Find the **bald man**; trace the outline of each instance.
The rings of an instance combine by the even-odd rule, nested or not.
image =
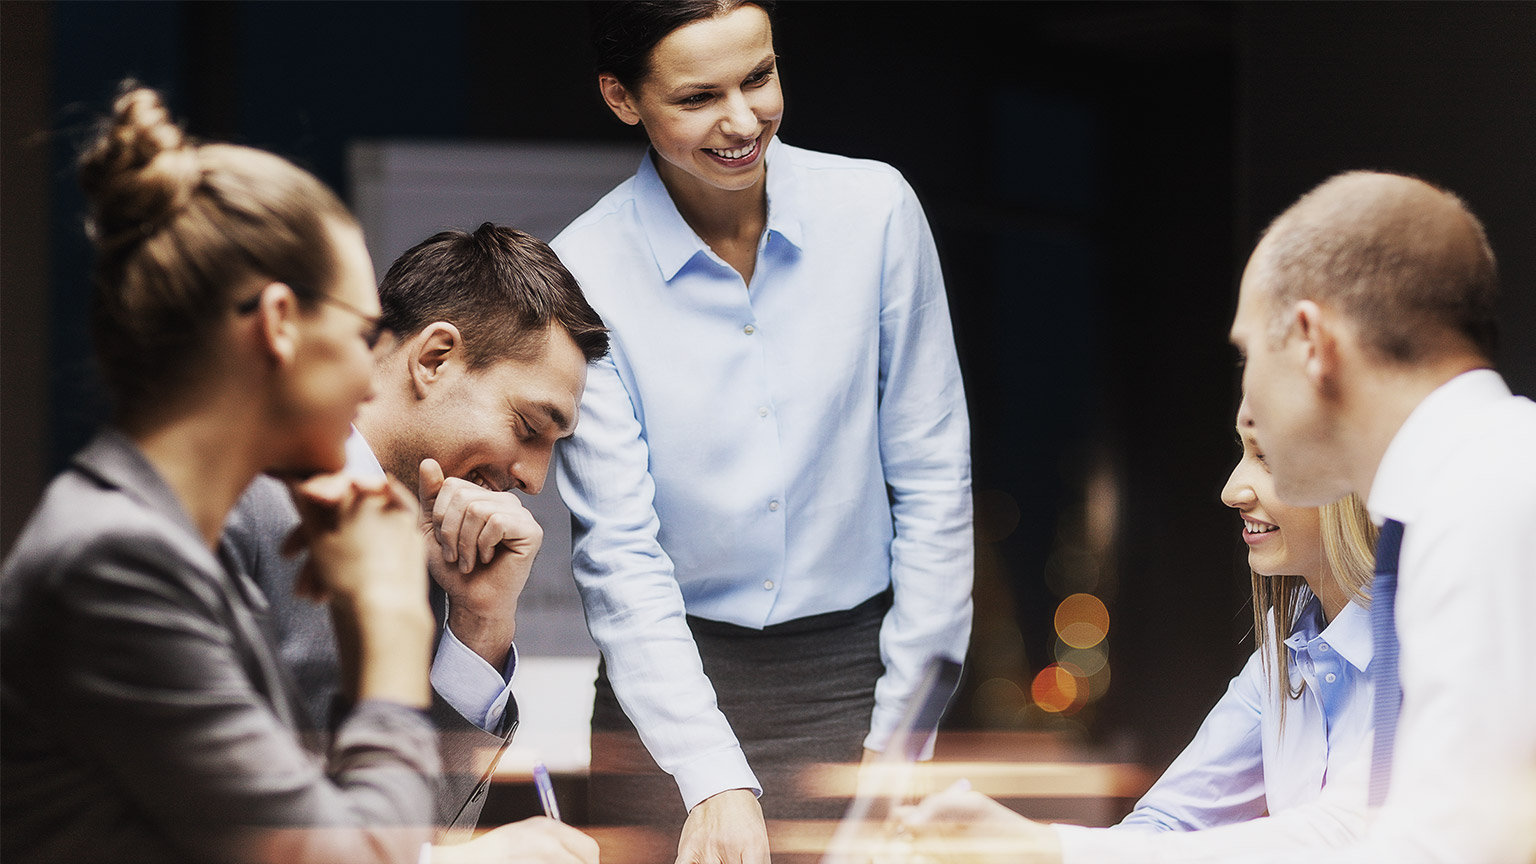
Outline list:
[[[1395,615],[1374,611],[1396,625],[1397,676],[1380,641],[1370,670],[1378,693],[1377,744],[1370,769],[1371,821],[1363,839],[1339,858],[1360,861],[1529,862],[1536,854],[1536,548],[1536,403],[1513,395],[1493,367],[1498,272],[1482,226],[1458,197],[1414,178],[1358,171],[1335,177],[1295,203],[1267,230],[1244,274],[1230,339],[1245,358],[1244,388],[1279,495],[1294,505],[1321,505],[1351,492],[1362,496],[1378,525],[1401,526],[1400,553],[1378,549],[1378,571],[1396,563]],[[1379,576],[1374,596],[1393,595]]]
[[[974,792],[953,791],[928,799],[909,819],[920,842],[937,845],[940,861],[961,852],[957,831],[994,844],[965,861],[1293,861],[1303,853],[1312,862],[1536,862],[1536,412],[1536,404],[1512,393],[1493,369],[1498,272],[1482,226],[1457,196],[1410,177],[1356,171],[1335,177],[1303,197],[1270,225],[1244,271],[1230,339],[1245,359],[1243,382],[1258,439],[1281,498],[1296,506],[1317,506],[1358,493],[1391,541],[1378,548],[1379,574],[1372,593],[1375,654],[1368,669],[1377,692],[1375,752],[1328,785],[1318,803],[1252,822],[1183,835],[1140,835],[1036,825]]]

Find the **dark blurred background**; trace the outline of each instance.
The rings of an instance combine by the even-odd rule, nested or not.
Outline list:
[[[947,721],[952,728],[1053,730],[1107,754],[1161,768],[1187,740],[1250,650],[1247,574],[1238,521],[1216,498],[1238,452],[1232,428],[1239,380],[1225,337],[1242,265],[1258,231],[1293,199],[1338,170],[1373,167],[1412,173],[1454,189],[1483,217],[1504,270],[1503,370],[1516,392],[1536,394],[1536,204],[1536,3],[853,3],[782,0],[776,30],[787,109],[782,139],[801,146],[886,161],[903,170],[926,206],[944,262],[973,421],[978,523],[977,621],[967,681]],[[163,90],[192,133],[277,150],[348,194],[344,150],[351,139],[639,141],[601,105],[590,71],[583,6],[571,3],[6,2],[0,27],[3,225],[0,390],[3,394],[3,537],[8,548],[45,482],[101,421],[85,326],[88,256],[70,158],[120,79],[129,74]],[[1058,658],[1075,677],[1046,670]]]

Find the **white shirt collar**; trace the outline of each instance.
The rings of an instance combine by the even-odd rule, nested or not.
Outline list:
[[[345,445],[346,461],[344,471],[356,477],[365,478],[384,476],[385,472],[370,447],[354,425]]]
[[[1510,397],[1511,392],[1500,375],[1489,368],[1462,373],[1433,391],[1415,408],[1396,433],[1384,454],[1373,479],[1367,508],[1377,525],[1390,518],[1411,525],[1424,503],[1421,491],[1437,468],[1456,451],[1458,442],[1476,429],[1475,408]]]

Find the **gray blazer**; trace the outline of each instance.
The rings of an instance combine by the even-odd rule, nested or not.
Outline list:
[[[259,477],[246,491],[226,527],[225,538],[231,550],[266,596],[282,660],[295,677],[304,702],[306,723],[316,731],[329,729],[340,687],[340,667],[331,617],[324,607],[293,596],[293,584],[305,558],[282,556],[282,544],[300,520],[284,484],[268,477]],[[435,823],[448,831],[447,840],[467,839],[482,812],[494,767],[517,728],[518,711],[515,700],[509,699],[500,728],[492,734],[471,723],[434,691],[431,717],[438,730],[444,772],[436,796]],[[432,587],[439,626],[443,622],[440,589]]]
[[[174,494],[130,440],[114,430],[98,436],[49,487],[4,565],[0,594],[0,854],[7,864],[30,862],[415,861],[429,836],[433,786],[439,771],[433,729],[421,712],[388,702],[364,702],[342,722],[324,757],[306,750],[299,739],[301,708],[268,633],[263,599],[225,546],[216,557],[205,545]]]

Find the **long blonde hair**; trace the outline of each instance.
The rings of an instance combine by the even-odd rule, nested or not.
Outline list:
[[[1255,640],[1262,655],[1266,676],[1279,695],[1279,724],[1283,727],[1286,703],[1301,695],[1301,689],[1291,690],[1289,649],[1283,640],[1294,628],[1301,612],[1313,595],[1304,578],[1296,575],[1265,576],[1251,570]],[[1358,496],[1349,496],[1319,508],[1319,526],[1325,562],[1333,578],[1351,601],[1368,608],[1374,568],[1374,550],[1378,532]],[[1270,632],[1271,609],[1275,630],[1272,641]],[[1273,642],[1266,654],[1266,642]]]

